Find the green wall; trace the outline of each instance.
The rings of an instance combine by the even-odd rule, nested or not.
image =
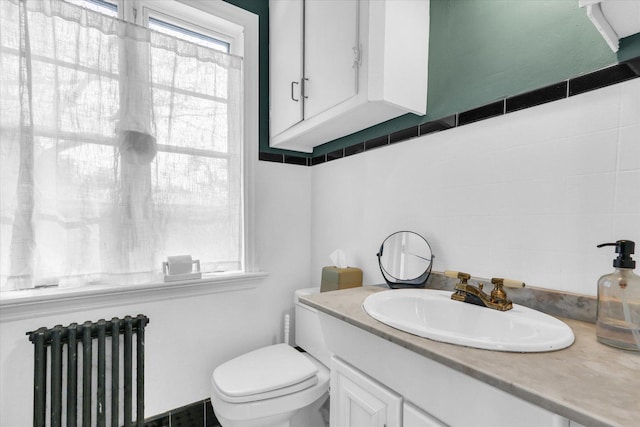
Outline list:
[[[640,34],[622,39],[619,52],[613,53],[586,15],[586,10],[578,7],[578,0],[431,0],[427,116],[408,114],[315,148],[313,157],[372,138],[480,106],[499,99],[536,89],[628,59],[640,56]],[[305,154],[268,148],[268,0],[225,0],[233,4],[258,14],[260,18],[260,152]]]

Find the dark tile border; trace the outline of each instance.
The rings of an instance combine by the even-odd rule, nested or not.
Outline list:
[[[284,155],[282,154],[276,153],[260,152],[259,155],[259,160],[264,161],[282,163],[284,163]]]
[[[640,76],[640,71],[637,62],[640,62],[639,57],[634,60],[628,61],[578,77],[569,80],[569,96],[581,94],[593,90],[601,88],[626,81]]]
[[[290,155],[277,153],[259,152],[259,160],[264,161],[279,163],[293,164],[296,165],[309,166],[311,165],[310,160],[306,157]]]
[[[365,141],[364,143],[364,147],[365,151],[371,150],[379,147],[384,146],[389,144],[389,135],[384,135],[379,137]]]
[[[506,101],[506,113],[512,112],[551,102],[562,99],[567,97],[568,81],[564,81],[559,83],[536,90],[522,94],[507,98]]]
[[[215,416],[209,399],[205,399],[179,408],[174,409],[153,417],[145,419],[144,427],[220,427],[220,423]]]
[[[284,163],[298,165],[308,166],[309,164],[308,158],[304,157],[288,155],[284,155]]]
[[[340,149],[336,150],[326,154],[326,162],[342,158],[345,156],[344,153],[344,149]]]
[[[202,402],[194,405],[191,405],[179,411],[172,411],[170,416],[171,422],[171,427],[206,427],[205,410],[204,402],[203,404]]]
[[[361,153],[365,151],[365,144],[364,142],[360,142],[360,143],[347,147],[344,149],[344,153],[345,157],[348,156],[357,154]]]
[[[477,108],[460,113],[458,117],[458,126],[461,126],[483,120],[505,114],[505,101],[504,99]]]
[[[461,112],[439,119],[393,132],[385,135],[354,144],[350,146],[311,158],[292,156],[270,153],[260,153],[259,160],[313,166],[330,161],[362,153],[369,150],[404,141],[427,134],[446,130],[544,104],[552,102],[640,77],[640,56],[594,72],[579,76],[518,95],[507,97],[473,109]]]
[[[457,126],[458,119],[458,115],[455,114],[450,116],[437,120],[425,123],[419,126],[419,134],[420,136],[444,130],[450,129]]]
[[[327,161],[327,158],[325,154],[311,158],[311,166],[312,166],[323,163]]]
[[[391,144],[403,141],[419,136],[419,126],[412,126],[412,127],[395,132],[389,135],[389,143]]]

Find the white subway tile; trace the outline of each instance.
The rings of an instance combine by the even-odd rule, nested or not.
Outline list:
[[[640,260],[640,236],[640,215],[626,214],[617,214],[613,216],[612,232],[610,235],[610,241],[625,239],[635,241],[637,246],[636,253],[636,259]]]
[[[566,141],[562,151],[565,171],[567,175],[587,174],[594,173],[612,172],[616,170],[617,159],[618,129],[607,130],[575,136]]]
[[[558,134],[567,136],[587,134],[603,130],[617,128],[619,125],[619,120],[621,97],[621,92],[619,86],[615,85],[573,96],[565,100],[549,104],[558,109],[558,118],[563,117],[565,125],[565,129],[560,129]]]
[[[640,170],[640,124],[620,128],[619,133],[618,165],[618,170],[622,171],[635,170]]]
[[[522,248],[539,251],[558,251],[567,249],[568,244],[563,236],[566,234],[565,219],[565,215],[529,215],[522,217],[521,229],[517,230],[513,230],[512,238],[519,241]]]
[[[640,123],[640,77],[617,85],[620,89],[621,93],[620,118],[619,126],[627,126]]]
[[[613,213],[614,207],[615,185],[615,173],[605,173],[601,174],[577,175],[568,177],[567,182],[566,194],[567,200],[567,213],[571,215],[576,215],[576,218],[580,218],[580,216],[593,214],[608,214]]]
[[[619,172],[617,175],[615,193],[615,214],[632,214],[640,216],[640,170],[635,170],[631,171]],[[638,227],[640,230],[640,223],[638,223]]]
[[[596,244],[623,239],[640,240],[640,79],[445,131],[312,167],[312,219],[314,254],[324,257],[343,242],[355,250],[356,259],[363,263],[368,281],[381,282],[374,254],[382,240],[393,231],[408,228],[425,235],[431,244],[435,255],[434,270],[457,269],[485,278],[503,276],[525,280],[529,285],[594,295],[597,278],[611,270],[612,252],[595,248]]]

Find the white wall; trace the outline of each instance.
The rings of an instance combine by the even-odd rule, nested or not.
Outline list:
[[[640,241],[640,79],[560,101],[308,168],[259,161],[256,170],[256,221],[259,265],[270,274],[256,289],[66,314],[0,324],[0,426],[31,425],[33,349],[25,333],[38,327],[140,313],[151,317],[146,339],[147,358],[146,417],[209,397],[210,373],[219,363],[245,351],[282,340],[282,315],[292,310],[293,290],[319,284],[321,267],[329,264],[328,255],[335,247],[347,250],[353,265],[363,268],[365,284],[382,283],[375,255],[382,240],[392,232],[406,228],[423,234],[431,243],[436,256],[435,269],[460,269],[480,277],[505,276],[524,280],[530,285],[594,295],[597,277],[611,269],[612,249],[596,249],[595,244],[623,238]]]
[[[596,249],[596,244],[623,239],[636,240],[640,254],[640,78],[631,81],[551,103],[326,163],[312,167],[312,281],[318,284],[320,267],[329,264],[328,253],[337,248],[345,248],[351,260],[350,265],[363,268],[365,284],[383,283],[375,255],[383,239],[395,230],[414,230],[428,239],[435,254],[434,270],[463,270],[477,277],[505,277],[524,280],[528,285],[594,295],[598,277],[612,269],[613,248]]]
[[[19,321],[0,323],[0,425],[10,427],[28,426],[32,424],[33,348],[25,333],[39,327],[143,313],[151,319],[146,334],[146,417],[152,416],[209,397],[209,380],[214,367],[228,359],[252,349],[282,341],[282,319],[284,314],[292,312],[293,290],[309,286],[308,273],[310,269],[310,168],[262,162],[258,162],[256,173],[256,207],[257,253],[261,270],[270,273],[255,289],[118,307],[112,307]]]

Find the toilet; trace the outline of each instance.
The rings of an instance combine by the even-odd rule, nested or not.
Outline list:
[[[216,417],[223,427],[328,427],[328,402],[330,354],[326,347],[320,326],[317,310],[298,301],[300,296],[319,292],[321,288],[309,288],[295,291],[294,299],[295,319],[295,344],[306,351],[301,352],[287,344],[278,344],[258,349],[239,356],[222,364],[215,369],[211,378],[211,401]]]

